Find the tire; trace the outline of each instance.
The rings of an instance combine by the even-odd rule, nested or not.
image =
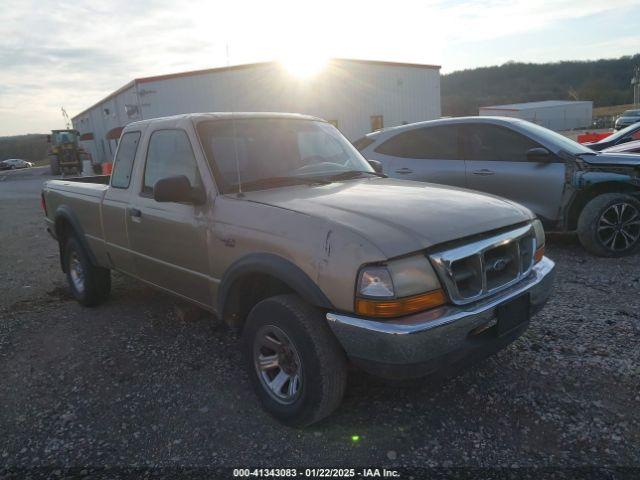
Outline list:
[[[75,236],[71,236],[66,240],[64,255],[65,268],[68,282],[73,295],[79,303],[85,306],[90,307],[96,306],[108,298],[111,287],[110,269],[99,267],[92,264],[87,253]]]
[[[578,236],[585,249],[594,255],[606,257],[620,257],[632,254],[640,249],[640,201],[631,196],[619,193],[610,193],[601,195],[591,200],[583,209],[578,220]]]
[[[54,175],[60,175],[60,173],[59,160],[55,157],[50,157],[49,161],[50,165],[51,174]]]
[[[331,331],[321,311],[303,301],[296,295],[286,294],[268,298],[255,305],[249,314],[242,335],[242,345],[247,370],[253,387],[264,409],[281,422],[290,426],[303,427],[319,421],[331,414],[341,403],[347,381],[347,363],[345,354]],[[279,394],[267,387],[267,381],[273,381],[283,374],[290,378],[280,383]],[[257,364],[259,358],[275,357],[275,361],[268,362],[272,365],[261,370]],[[279,343],[274,343],[268,339],[277,339]],[[298,381],[292,385],[297,375]]]

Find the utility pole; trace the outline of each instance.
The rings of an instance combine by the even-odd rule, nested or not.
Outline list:
[[[634,70],[634,74],[631,80],[631,84],[633,89],[633,99],[634,107],[640,106],[640,65],[637,65]]]

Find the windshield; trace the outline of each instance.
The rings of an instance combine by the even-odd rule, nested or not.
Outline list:
[[[319,182],[343,176],[348,172],[374,173],[370,165],[336,128],[327,123],[317,121],[275,118],[236,119],[203,121],[197,127],[202,145],[223,193],[239,192],[238,183],[239,178],[243,190],[270,188],[290,184]]]
[[[631,116],[631,117],[640,116],[640,110],[627,110],[623,112],[622,116],[628,117]]]
[[[635,123],[614,133],[604,138],[596,143],[608,143],[612,141],[615,142],[618,140],[627,136],[632,136],[636,140],[635,135],[631,135],[637,131],[640,131],[640,123]]]
[[[594,154],[594,151],[562,135],[551,130],[528,121],[521,121],[520,125],[536,136],[542,139],[542,142],[557,146],[561,149],[573,155]]]
[[[75,143],[77,139],[77,132],[73,131],[60,131],[52,133],[53,139],[53,143],[57,145],[68,143]]]

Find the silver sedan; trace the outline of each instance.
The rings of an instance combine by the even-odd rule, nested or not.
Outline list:
[[[33,163],[20,159],[8,159],[0,162],[0,170],[9,170],[33,167]]]

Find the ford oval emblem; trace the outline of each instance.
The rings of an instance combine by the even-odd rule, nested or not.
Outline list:
[[[503,270],[507,267],[508,261],[503,258],[497,258],[490,266],[490,270],[497,272],[499,272]]]

